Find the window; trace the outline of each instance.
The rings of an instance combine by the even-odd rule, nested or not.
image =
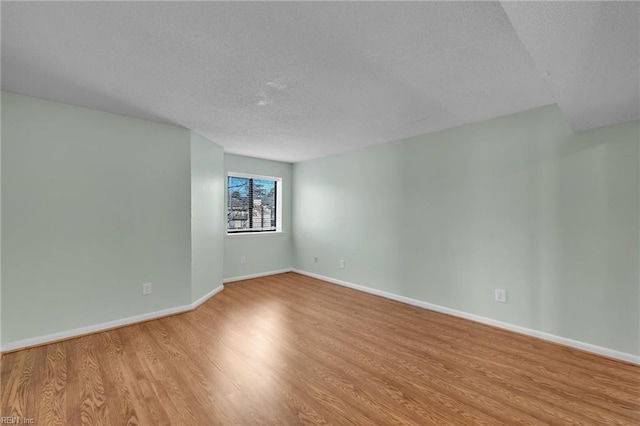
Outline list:
[[[281,178],[233,173],[229,173],[227,185],[227,234],[262,232],[281,232]]]

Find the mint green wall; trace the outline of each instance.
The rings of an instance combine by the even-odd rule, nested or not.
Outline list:
[[[327,158],[292,165],[222,153],[219,146],[185,129],[2,92],[2,133],[0,165],[1,198],[0,342],[7,343],[187,304],[219,286],[220,280],[293,267],[553,334],[634,354],[640,354],[640,123],[635,122],[572,134],[558,108],[553,106]],[[225,236],[224,191],[227,171],[283,177],[283,234],[234,237]],[[507,289],[509,304],[493,303],[493,289]],[[141,283],[154,282],[153,295],[141,296]],[[338,268],[340,258],[346,261],[345,269]]]
[[[2,92],[2,99],[2,340],[7,343],[190,303],[191,246],[190,209],[190,131],[175,127]],[[153,282],[153,294],[142,297],[141,286],[146,282]]]
[[[268,234],[233,236],[226,236],[224,244],[224,278],[231,278],[290,268],[293,263],[291,216],[292,197],[291,193],[292,183],[292,164],[259,159],[229,154],[224,154],[225,182],[227,173],[232,172],[278,177],[282,177],[283,195],[283,234]],[[240,263],[241,256],[246,256],[246,264]]]
[[[209,140],[191,131],[191,259],[192,265],[191,286],[191,302],[194,302],[203,296],[222,285],[223,269],[223,244],[225,233],[225,215],[224,198],[225,194],[224,177],[224,156],[222,148]]]
[[[2,192],[2,168],[1,166],[2,162],[2,158],[1,154],[2,150],[2,130],[1,119],[0,122],[0,351],[2,347],[2,309],[2,244],[1,246],[2,236],[2,198],[1,194]],[[2,103],[0,98],[0,119],[2,116]],[[2,93],[0,91],[0,96]]]
[[[572,134],[557,106],[548,106],[527,112],[335,156],[295,164],[293,176],[295,266],[299,269],[478,315],[633,354],[640,355],[639,198],[639,165],[640,123],[634,122]],[[508,291],[508,304],[500,304],[493,301],[495,287]],[[338,260],[345,259],[345,269],[338,268]]]

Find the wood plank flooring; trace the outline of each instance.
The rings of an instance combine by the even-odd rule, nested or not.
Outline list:
[[[460,319],[387,300],[292,273],[227,284],[224,290],[195,311],[6,355],[1,357],[1,416],[31,417],[37,425],[298,425],[502,425],[529,424],[640,425],[640,367]]]

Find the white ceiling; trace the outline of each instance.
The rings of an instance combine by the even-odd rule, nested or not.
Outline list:
[[[575,130],[640,118],[638,86],[638,4],[521,4],[490,2],[385,2],[381,3],[251,2],[2,2],[2,89],[18,93],[187,127],[223,146],[227,152],[291,162],[300,161],[509,114],[557,102]]]
[[[619,2],[615,3],[599,2],[503,2],[503,6],[517,33],[532,57],[540,73],[547,83],[573,130],[578,131],[632,120],[640,118],[640,2]]]

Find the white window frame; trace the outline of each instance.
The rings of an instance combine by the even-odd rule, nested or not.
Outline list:
[[[233,172],[229,171],[227,174],[225,194],[225,207],[228,215],[229,192],[228,188],[229,182],[229,177],[245,178],[250,179],[267,180],[276,181],[276,230],[272,231],[248,230],[229,232],[228,223],[225,224],[227,237],[240,237],[264,235],[282,234],[282,200],[283,196],[282,185],[282,178],[280,177],[262,175]]]

